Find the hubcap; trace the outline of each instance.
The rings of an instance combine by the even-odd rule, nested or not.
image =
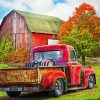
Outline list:
[[[62,81],[58,80],[57,79],[55,86],[55,92],[56,90],[57,94],[61,94],[63,90],[63,85]]]
[[[89,87],[92,88],[94,84],[94,81],[93,76],[90,76],[89,79]]]

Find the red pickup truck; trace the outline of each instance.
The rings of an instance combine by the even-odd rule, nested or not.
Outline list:
[[[8,95],[8,96],[13,97],[19,96],[21,93],[22,92],[26,92],[31,91],[35,92],[42,91],[47,91],[54,96],[59,96],[63,94],[63,92],[70,90],[82,89],[91,88],[89,89],[93,88],[96,83],[96,76],[95,71],[90,68],[83,68],[81,64],[77,62],[77,59],[75,51],[73,47],[69,45],[59,44],[57,45],[46,45],[33,48],[31,52],[30,62],[24,67],[22,68],[14,68],[0,69],[0,91],[6,91]]]

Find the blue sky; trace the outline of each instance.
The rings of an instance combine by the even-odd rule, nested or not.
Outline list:
[[[54,4],[61,3],[66,3],[66,0],[53,0]]]
[[[55,16],[63,20],[67,20],[70,16],[72,16],[74,9],[84,2],[87,3],[91,4],[96,10],[99,17],[100,15],[100,0],[0,0],[0,22],[2,22],[2,20],[6,14],[7,15],[11,10],[15,9],[18,10],[31,12],[34,13],[44,14],[52,16]]]

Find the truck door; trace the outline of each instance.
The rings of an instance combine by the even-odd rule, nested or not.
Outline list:
[[[76,54],[74,50],[70,50],[70,59],[68,63],[68,83],[72,85],[76,85],[80,84],[81,80],[81,66],[77,61],[77,59]]]

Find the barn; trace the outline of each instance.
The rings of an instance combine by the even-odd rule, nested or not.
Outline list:
[[[5,16],[1,24],[0,29],[0,41],[2,41],[2,37],[6,34],[8,35],[8,37],[12,38],[14,42],[14,46],[17,50],[17,48],[28,50],[29,50],[33,47],[43,45],[47,45],[49,41],[50,40],[54,40],[54,39],[56,40],[57,39],[57,35],[60,27],[63,21],[60,19],[59,18],[45,15],[38,14],[26,12],[16,10],[12,10],[7,16]]]

